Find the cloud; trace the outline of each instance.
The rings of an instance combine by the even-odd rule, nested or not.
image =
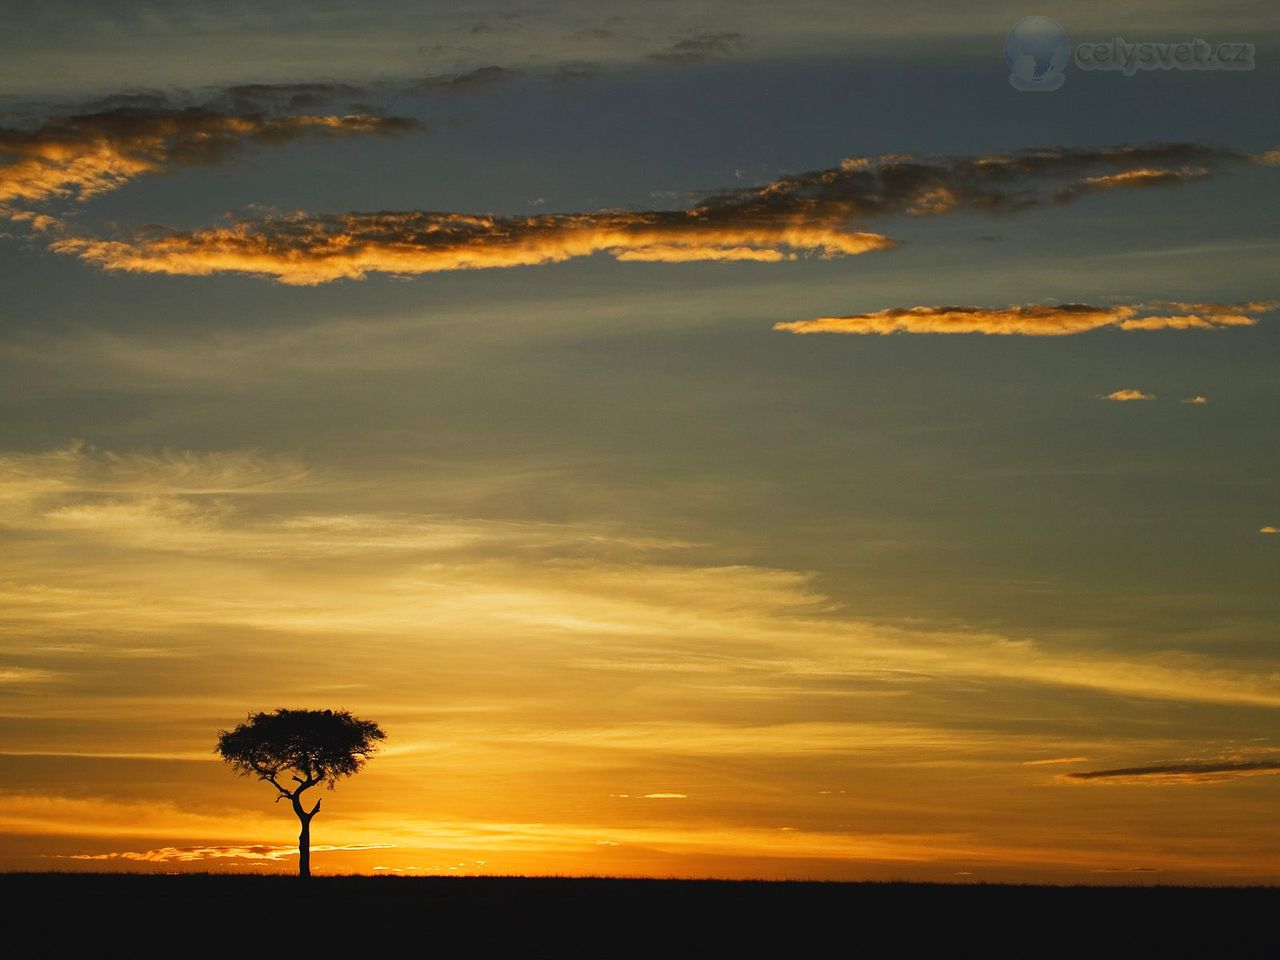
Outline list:
[[[1205,167],[1184,167],[1175,169],[1163,167],[1140,167],[1118,173],[1085,178],[1058,191],[1054,198],[1061,202],[1067,202],[1084,193],[1105,191],[1120,188],[1135,188],[1176,185],[1208,177],[1211,173]]]
[[[519,71],[496,65],[489,65],[454,74],[446,74],[428,77],[408,87],[406,93],[442,92],[461,93],[479,92],[506,85],[521,77]]]
[[[847,230],[840,225],[725,216],[703,208],[647,213],[607,212],[576,215],[498,216],[416,212],[245,220],[226,228],[138,237],[124,242],[69,237],[51,248],[110,270],[181,275],[206,275],[221,272],[266,274],[286,284],[313,285],[339,279],[362,279],[375,272],[404,276],[432,272],[539,265],[604,253],[622,261],[680,262],[699,261],[780,261],[808,252],[828,256],[854,255],[891,246],[893,242],[878,234]]]
[[[47,683],[58,678],[58,675],[48,670],[43,669],[9,666],[0,666],[0,685],[24,685],[34,683],[38,684]]]
[[[366,637],[399,649],[404,663],[448,661],[466,678],[483,663],[502,673],[524,668],[555,686],[567,675],[592,678],[582,697],[609,699],[657,671],[697,692],[718,689],[764,703],[830,684],[908,686],[980,677],[991,683],[1086,689],[1155,700],[1275,706],[1280,701],[1267,672],[1192,654],[1076,656],[1048,645],[991,633],[896,626],[853,617],[805,571],[697,561],[680,541],[625,535],[607,525],[494,521],[379,511],[365,486],[324,485],[267,460],[225,468],[230,456],[79,453],[73,449],[44,454],[9,454],[0,465],[0,525],[6,548],[6,577],[0,584],[0,617],[8,635],[42,649],[106,641],[109,647],[198,654],[191,637],[219,638],[215,660],[239,672],[262,657],[262,676],[278,675],[262,637],[269,631],[285,650],[305,636],[319,673],[289,673],[304,693],[317,676],[371,681],[373,674],[333,673],[329,657]],[[719,752],[819,752],[849,748],[850,725],[694,728],[676,721],[669,732],[650,722],[614,734],[601,730],[535,731],[540,744],[578,735],[587,744]],[[57,652],[23,666],[58,671],[58,683],[95,684],[92,675],[67,674]],[[130,662],[130,673],[169,676],[173,664],[158,656]],[[1075,756],[1080,748],[1039,742],[1014,754]],[[883,747],[889,734],[882,723],[865,738]],[[395,689],[403,680],[398,670],[378,680]],[[440,644],[422,662],[424,637]],[[75,700],[88,711],[101,700]],[[185,834],[193,842],[217,835]]]
[[[178,275],[236,272],[268,276],[287,284],[309,285],[382,273],[404,276],[431,272],[550,264],[601,253],[629,262],[745,261],[780,262],[811,254],[825,258],[855,255],[896,245],[892,239],[860,228],[864,221],[893,214],[923,216],[966,210],[994,212],[1023,210],[1053,201],[1044,186],[1094,170],[1119,173],[1157,157],[1196,158],[1205,167],[1248,159],[1244,154],[1194,143],[1080,149],[1055,148],[1007,154],[922,160],[900,155],[845,160],[838,167],[783,177],[766,184],[715,193],[684,209],[648,211],[606,211],[528,216],[422,211],[280,216],[240,220],[228,226],[188,232],[149,230],[121,239],[66,237],[50,248],[109,270]],[[1204,318],[1181,318],[1195,326]]]
[[[683,793],[665,792],[643,794],[640,799],[687,799],[687,795]]]
[[[1100,396],[1099,399],[1120,402],[1127,402],[1149,400],[1156,399],[1155,395],[1143,391],[1138,389],[1128,388],[1116,390],[1109,394]]]
[[[219,845],[176,847],[170,846],[140,851],[119,851],[97,854],[73,854],[66,859],[85,861],[127,861],[151,863],[187,863],[213,860],[232,859],[259,861],[278,861],[298,856],[297,846],[267,844],[250,845]],[[314,845],[310,848],[314,852],[354,851],[393,848],[395,844],[349,844],[340,846]]]
[[[1208,399],[1204,395],[1198,394],[1191,397],[1183,399],[1180,403],[1195,405],[1203,405],[1208,403]]]
[[[332,494],[343,489],[338,478],[318,476],[294,459],[262,456],[249,452],[112,452],[79,441],[45,452],[0,454],[0,528],[118,548],[194,556],[268,559],[291,555],[298,559],[362,555],[366,558],[454,553],[480,548],[538,550],[569,547],[581,553],[615,552],[627,556],[682,549],[692,544],[670,538],[618,536],[602,525],[493,521],[394,512],[300,509],[257,515],[252,508],[263,501],[282,502],[287,496]],[[24,674],[10,682],[36,680]]]
[[[259,113],[288,114],[314,110],[340,103],[353,105],[368,97],[369,91],[362,87],[342,83],[324,82],[300,82],[271,84],[256,83],[231,86],[217,93],[206,106],[237,114],[252,114]]]
[[[1056,765],[1068,764],[1086,761],[1088,758],[1084,756],[1072,756],[1070,757],[1064,757],[1040,759],[1024,761],[1022,765],[1027,766]]]
[[[745,48],[745,38],[739,33],[727,31],[702,33],[675,41],[665,49],[647,54],[648,59],[671,63],[697,63],[733,55]]]
[[[776,323],[772,329],[799,334],[828,333],[855,334],[967,334],[1045,336],[1064,336],[1110,327],[1126,331],[1177,330],[1197,329],[1208,330],[1257,325],[1258,320],[1250,314],[1272,311],[1278,306],[1275,301],[1248,301],[1235,304],[1191,304],[1157,301],[1148,304],[1096,306],[1081,303],[1013,305],[1001,308],[970,306],[918,306],[886,309],[877,312]]]
[[[264,457],[248,451],[204,452],[166,450],[158,452],[135,451],[124,453],[101,449],[78,439],[65,446],[46,451],[0,453],[0,507],[17,501],[49,496],[112,494],[131,494],[145,497],[294,491],[313,485],[307,467],[288,457]]]
[[[224,113],[204,107],[176,108],[117,107],[112,109],[47,120],[32,129],[0,128],[0,205],[75,197],[81,201],[120,187],[137,177],[173,167],[224,160],[247,145],[279,145],[306,136],[341,136],[402,133],[418,127],[414,120],[365,114],[272,116],[266,113]],[[295,88],[292,99],[302,96]]]
[[[1266,535],[1273,535],[1280,534],[1280,528],[1272,525],[1266,525],[1260,528],[1259,533]]]
[[[1060,779],[1082,782],[1132,782],[1179,783],[1215,783],[1239,778],[1280,773],[1280,759],[1249,761],[1195,762],[1191,761],[1123,768],[1075,772],[1062,775]]]

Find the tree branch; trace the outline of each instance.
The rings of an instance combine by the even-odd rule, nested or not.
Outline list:
[[[254,761],[250,761],[250,765],[258,774],[260,779],[271,784],[278,790],[280,795],[276,798],[276,802],[285,797],[292,797],[292,794],[281,785],[276,778],[276,772],[269,769]]]

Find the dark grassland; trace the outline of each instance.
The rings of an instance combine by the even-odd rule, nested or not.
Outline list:
[[[0,875],[8,956],[63,956],[68,949],[125,950],[124,956],[324,956],[338,948],[357,956],[602,957],[642,955],[672,957],[1115,956],[1280,956],[1280,888],[1086,887],[535,878],[261,877],[256,876],[35,873]]]

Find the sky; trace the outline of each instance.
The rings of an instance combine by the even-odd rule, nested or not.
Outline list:
[[[296,821],[267,784],[239,778],[212,753],[219,731],[276,707],[347,709],[387,730],[384,749],[330,795],[312,827],[315,873],[544,874],[1115,883],[1258,883],[1279,879],[1280,379],[1280,117],[1275,98],[1280,12],[1269,3],[692,3],[11,3],[0,67],[0,869],[296,872]],[[1052,17],[1072,42],[1253,44],[1253,69],[1062,70],[1059,89],[1023,91],[1011,84],[1005,36],[1023,16]]]

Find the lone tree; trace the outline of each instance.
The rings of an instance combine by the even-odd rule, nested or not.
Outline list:
[[[255,713],[234,729],[220,731],[215,752],[242,776],[254,775],[273,786],[279,792],[275,802],[288,798],[301,824],[299,839],[299,877],[310,877],[310,823],[320,809],[320,797],[308,811],[300,801],[304,792],[323,782],[332,790],[339,778],[357,773],[386,736],[377,723],[358,719],[347,711],[278,709],[273,713]]]

